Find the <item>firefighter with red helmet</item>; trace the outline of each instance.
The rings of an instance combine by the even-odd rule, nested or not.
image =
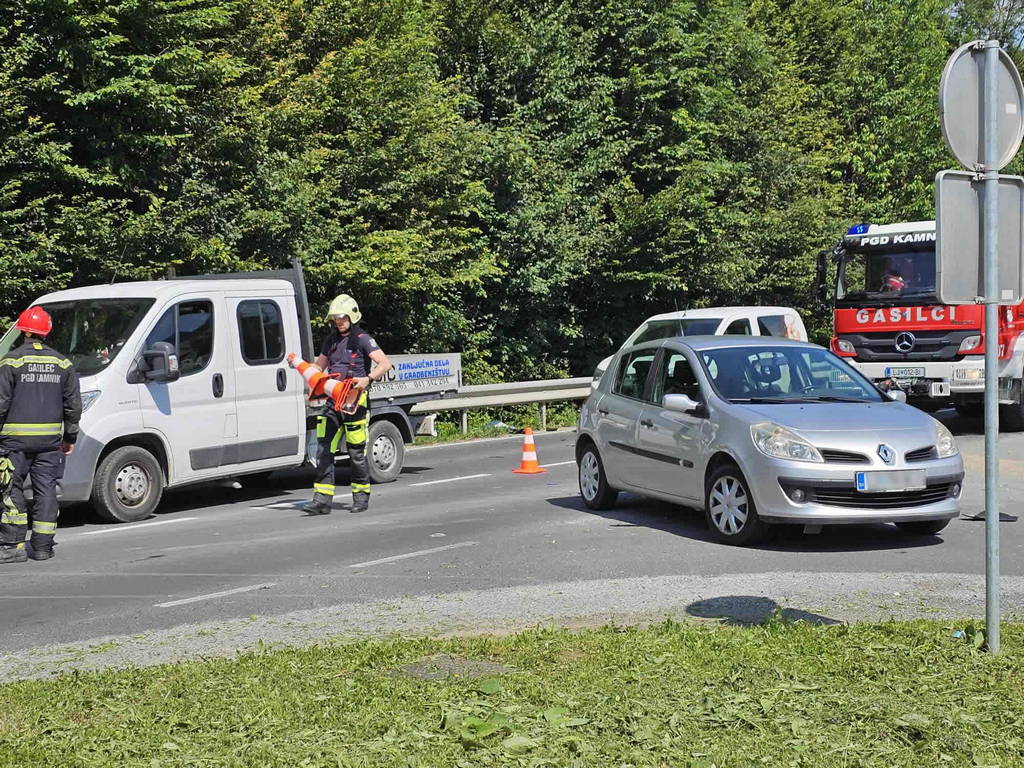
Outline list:
[[[35,561],[52,558],[58,515],[56,484],[63,474],[65,456],[71,454],[77,438],[82,407],[77,373],[70,360],[43,343],[52,328],[51,318],[43,308],[36,306],[22,312],[15,327],[23,333],[23,342],[0,359],[0,491],[4,500],[0,512],[0,563],[25,562],[30,555]],[[31,478],[33,494],[31,547],[26,551],[25,541],[28,528],[28,507],[24,494],[25,478]]]

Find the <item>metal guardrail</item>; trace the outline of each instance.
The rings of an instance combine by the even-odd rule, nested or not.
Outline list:
[[[556,401],[586,399],[591,393],[591,377],[547,380],[466,386],[461,387],[449,397],[417,403],[412,408],[412,413],[434,413],[443,411],[460,410],[482,407],[492,407],[531,403],[544,403]]]
[[[457,391],[438,399],[416,403],[411,409],[414,414],[434,414],[444,411],[460,411],[461,431],[465,434],[468,430],[467,411],[472,408],[504,406],[539,402],[541,429],[547,429],[547,403],[556,401],[583,400],[590,396],[592,379],[588,377],[464,386]]]

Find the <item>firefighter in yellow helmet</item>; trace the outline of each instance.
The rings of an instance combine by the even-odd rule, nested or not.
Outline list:
[[[314,364],[326,373],[355,380],[354,387],[361,391],[356,411],[351,414],[338,412],[329,401],[317,423],[319,450],[312,502],[306,505],[306,512],[313,514],[327,514],[331,511],[334,494],[335,458],[343,434],[350,460],[352,501],[351,512],[363,512],[368,508],[370,493],[370,478],[366,448],[369,416],[367,391],[373,382],[381,380],[393,366],[375,340],[358,325],[362,315],[355,300],[347,294],[341,294],[331,302],[328,313],[334,327],[333,332],[324,342]]]

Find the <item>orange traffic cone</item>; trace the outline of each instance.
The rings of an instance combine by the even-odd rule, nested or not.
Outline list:
[[[313,400],[317,398],[324,397],[332,401],[335,410],[353,414],[357,408],[357,402],[361,393],[352,386],[353,380],[349,379],[341,380],[323,373],[319,368],[303,360],[294,353],[289,353],[287,357],[288,365],[298,371],[305,381],[310,390],[309,399]]]
[[[526,427],[524,437],[523,451],[520,468],[513,470],[514,473],[525,474],[536,474],[545,473],[547,470],[539,466],[532,429]]]
[[[303,360],[294,353],[287,354],[287,362],[290,367],[297,370],[304,379],[310,391],[310,398],[321,397],[324,395],[324,385],[328,378],[319,368]]]

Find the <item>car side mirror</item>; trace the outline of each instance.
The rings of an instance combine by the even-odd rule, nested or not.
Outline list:
[[[670,394],[664,396],[662,403],[663,407],[669,410],[686,414],[695,415],[701,415],[704,411],[704,405],[694,400],[686,394]]]
[[[904,390],[898,389],[893,389],[884,393],[891,401],[895,401],[905,403],[907,402],[907,396]]]
[[[142,362],[140,369],[146,381],[155,382],[170,382],[175,381],[180,377],[179,362],[174,346],[168,342],[156,342],[150,347],[144,350],[142,354]]]

